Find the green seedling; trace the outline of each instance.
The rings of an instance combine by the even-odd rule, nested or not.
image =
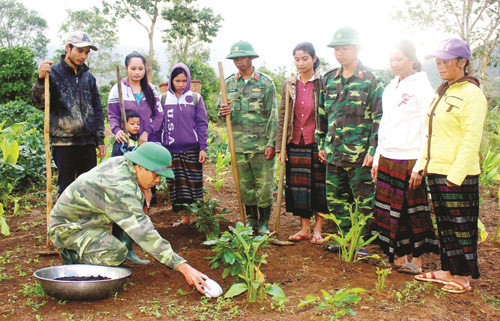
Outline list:
[[[315,303],[319,303],[316,308],[320,310],[329,310],[334,313],[330,316],[330,320],[336,320],[341,317],[348,313],[352,315],[357,314],[352,310],[351,306],[357,305],[361,298],[358,293],[366,292],[366,290],[359,288],[347,289],[343,288],[333,293],[333,291],[328,292],[324,290],[321,290],[323,297],[319,297],[308,295],[303,301],[302,299],[298,305],[298,308],[302,307],[306,305]]]
[[[393,268],[382,268],[376,267],[377,280],[375,283],[376,292],[378,293],[382,293],[384,292],[385,284],[386,277],[391,273],[392,269]]]
[[[217,151],[216,164],[216,177],[214,178],[207,176],[206,180],[217,192],[223,184],[225,180],[224,176],[230,171],[226,170],[231,160],[231,156],[230,153],[225,152],[224,156],[220,151],[218,153]]]
[[[220,231],[220,221],[227,221],[223,215],[231,213],[225,208],[219,211],[218,207],[221,202],[222,201],[206,197],[208,198],[199,199],[194,203],[184,205],[187,211],[182,213],[185,215],[194,215],[196,219],[194,222],[195,226],[200,233],[205,234],[207,240],[215,239],[219,237]]]

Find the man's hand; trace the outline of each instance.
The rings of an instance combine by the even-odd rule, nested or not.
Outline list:
[[[138,144],[140,145],[148,141],[149,133],[145,130],[144,130],[139,137]]]
[[[97,146],[97,147],[99,151],[97,155],[100,158],[104,158],[106,154],[106,146],[104,145],[101,145]]]
[[[199,155],[199,163],[203,163],[202,164],[206,161],[206,151],[204,150],[200,150]]]
[[[362,166],[363,167],[370,167],[372,166],[374,157],[367,154],[364,159]]]
[[[318,152],[318,156],[321,163],[326,164],[327,161],[325,155],[325,151],[323,150],[319,150]]]
[[[372,179],[376,181],[378,177],[378,166],[373,166],[371,170],[371,173]]]
[[[413,172],[412,170],[409,184],[409,188],[413,190],[420,186],[420,185],[422,181],[422,176],[417,172]]]
[[[267,146],[265,149],[265,153],[264,153],[266,160],[270,160],[274,158],[275,153],[275,149],[273,147]]]
[[[226,115],[230,114],[230,103],[228,104],[221,104],[220,109],[220,115],[225,117]]]
[[[205,282],[206,279],[208,279],[208,276],[191,267],[188,263],[183,263],[178,266],[177,265],[177,270],[184,276],[186,281],[190,286],[193,286],[202,294],[206,293],[205,292],[202,287],[207,288],[205,289],[210,289],[210,288]]]
[[[120,129],[115,135],[115,141],[120,142],[118,143],[123,143],[128,141],[128,137],[123,130]]]
[[[55,63],[54,62],[49,60],[41,63],[39,67],[39,71],[38,78],[43,79],[51,70],[51,65]]]
[[[279,163],[281,164],[279,165],[283,165],[287,160],[288,162],[288,157],[286,151],[284,155],[285,159],[286,160],[282,161],[281,156],[281,152],[277,152],[276,155],[277,158]]]
[[[151,189],[147,189],[147,190],[140,187],[144,195],[145,199],[145,203],[146,203],[143,210],[144,210],[145,214],[149,214],[149,209],[152,198],[152,193]]]

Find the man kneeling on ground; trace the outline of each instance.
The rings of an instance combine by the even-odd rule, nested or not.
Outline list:
[[[62,193],[50,214],[48,234],[54,245],[61,250],[61,255],[65,264],[88,264],[116,266],[127,262],[128,250],[121,237],[112,235],[109,229],[110,223],[115,223],[142,248],[163,264],[182,273],[189,285],[194,286],[199,292],[204,293],[205,281],[208,277],[187,264],[185,260],[173,251],[169,242],[161,237],[154,227],[150,219],[143,211],[144,193],[160,182],[160,175],[169,178],[175,177],[170,167],[171,157],[169,151],[159,144],[148,142],[139,146],[136,150],[121,157],[113,157],[86,173],[80,176]]]

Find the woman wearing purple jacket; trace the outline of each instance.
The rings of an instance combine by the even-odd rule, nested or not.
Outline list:
[[[122,91],[125,110],[131,110],[136,111],[140,116],[139,145],[147,141],[157,142],[161,142],[161,128],[163,121],[163,110],[158,96],[153,86],[149,84],[145,73],[146,59],[140,53],[133,52],[125,57],[125,64],[128,77],[122,80]],[[122,143],[126,141],[125,134],[121,127],[121,114],[118,90],[118,86],[114,85],[110,92],[108,102],[108,122],[117,142]]]
[[[185,212],[184,204],[190,204],[203,197],[203,164],[206,159],[207,136],[208,122],[205,105],[201,95],[191,92],[191,75],[188,67],[181,63],[174,65],[170,73],[168,88],[164,104],[164,123],[162,139],[162,143],[170,152],[172,156],[172,167],[175,177],[169,180],[169,192],[174,212]],[[173,225],[188,224],[195,218],[191,215],[183,215],[181,221]]]

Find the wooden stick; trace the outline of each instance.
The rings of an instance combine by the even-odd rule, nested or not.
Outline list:
[[[229,113],[226,117],[226,125],[227,127],[229,144],[231,156],[231,160],[234,179],[237,193],[239,210],[240,212],[240,221],[244,224],[246,224],[245,215],[243,207],[239,179],[234,141],[231,121]],[[220,83],[222,98],[222,103],[227,104],[227,97],[224,77],[222,63],[218,62],[219,73]]]
[[[49,73],[47,73],[45,77],[44,87],[44,98],[45,102],[44,115],[44,144],[45,148],[46,168],[46,214],[47,232],[49,228],[49,222],[50,214],[52,207],[52,176],[51,165],[50,136],[50,102],[49,79]],[[50,245],[50,241],[47,233],[46,241],[46,247],[48,251]]]
[[[283,125],[281,147],[280,158],[281,158],[280,167],[277,198],[277,203],[275,209],[275,219],[274,230],[277,234],[279,232],[280,218],[282,197],[283,191],[283,186],[284,176],[286,165],[286,147],[288,131],[288,123],[290,108],[289,104],[290,94],[289,92],[290,86],[288,82],[286,86],[285,111],[284,120]]]
[[[122,90],[122,86],[120,72],[120,66],[116,64],[117,83],[119,98],[121,114],[122,129],[126,135],[126,139],[128,140],[128,133],[127,126],[126,113],[125,113],[123,97]]]

